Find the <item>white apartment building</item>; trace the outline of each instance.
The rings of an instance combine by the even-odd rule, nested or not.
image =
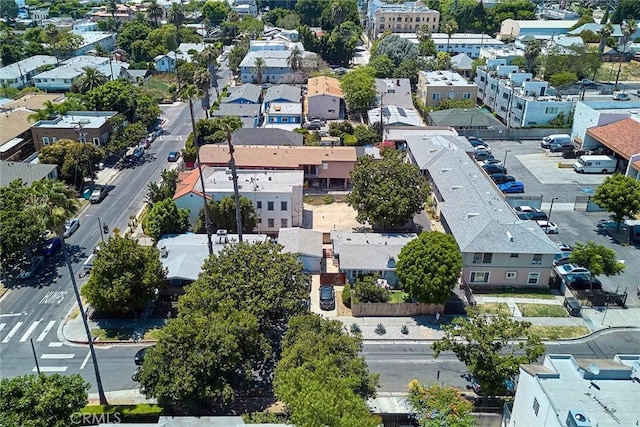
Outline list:
[[[55,56],[41,55],[34,55],[34,56],[21,60],[9,65],[0,68],[0,84],[20,89],[29,84],[34,76],[38,73],[40,69],[58,66],[58,61]]]
[[[481,56],[481,52],[485,49],[503,49],[504,43],[500,40],[485,34],[476,34],[458,33],[452,34],[450,40],[446,33],[432,33],[431,36],[437,51],[449,52],[453,56],[459,53],[463,53],[472,58],[477,58]],[[417,45],[420,44],[414,29],[414,33],[408,33],[398,34],[399,36],[408,40]]]
[[[370,33],[374,39],[387,30],[393,33],[415,33],[417,29],[426,26],[434,33],[439,29],[440,14],[437,10],[433,10],[420,1],[409,2],[389,4],[384,3],[374,11],[371,24]]]
[[[477,67],[476,72],[475,82],[478,87],[478,99],[495,112],[500,119],[510,127],[516,128],[547,124],[562,112],[567,120],[575,106],[575,100],[571,97],[561,97],[555,95],[555,90],[549,87],[548,82],[533,80],[533,75],[519,70],[518,66],[508,66],[505,59],[489,60],[485,66]]]
[[[240,195],[250,200],[258,216],[257,233],[276,234],[280,228],[297,227],[302,226],[303,212],[303,181],[304,171],[300,170],[265,170],[237,169],[238,181]],[[197,168],[181,177],[174,199],[179,208],[186,208],[190,210],[190,223],[194,224],[203,205],[202,191]],[[227,168],[217,168],[205,166],[202,169],[205,192],[208,197],[218,201],[227,196],[233,196],[234,192],[231,171]]]

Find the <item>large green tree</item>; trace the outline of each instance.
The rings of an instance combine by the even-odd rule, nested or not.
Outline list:
[[[207,20],[208,24],[214,27],[218,25],[223,22],[226,18],[231,9],[227,2],[215,1],[209,1],[205,2],[201,9],[203,17]]]
[[[109,238],[97,251],[89,279],[82,289],[82,293],[90,304],[98,311],[127,313],[132,312],[140,312],[158,292],[166,277],[166,271],[161,262],[158,249],[154,247],[143,247],[135,240],[128,236],[115,235]]]
[[[28,248],[35,244],[38,240],[43,229],[39,223],[39,217],[36,212],[25,208],[29,201],[30,197],[30,189],[22,180],[18,179],[13,181],[8,185],[0,188],[0,228],[0,258],[4,260],[8,258],[13,258],[26,253]]]
[[[454,427],[472,427],[476,425],[476,418],[472,415],[473,403],[462,395],[456,388],[434,384],[428,386],[424,386],[414,379],[410,382],[407,396],[407,400],[412,408],[420,427],[439,427],[443,426]]]
[[[41,374],[37,375],[33,374],[0,380],[0,425],[7,426],[38,427],[64,427],[73,423],[75,415],[88,403],[87,395],[90,385],[79,374],[65,375],[56,374],[50,375]]]
[[[618,230],[625,218],[632,218],[640,212],[640,181],[628,176],[620,174],[614,174],[606,178],[602,184],[598,186],[592,199],[596,204],[610,212],[611,219],[616,222]]]
[[[159,334],[157,344],[149,349],[145,356],[139,378],[141,386],[147,396],[157,398],[161,405],[191,410],[208,408],[217,405],[229,403],[233,400],[237,392],[246,388],[247,382],[253,378],[254,372],[270,353],[270,348],[266,339],[260,332],[258,322],[254,314],[235,308],[232,301],[221,302],[210,312],[186,312],[181,310],[178,318],[171,319]]]
[[[484,391],[483,402],[488,403],[488,396],[501,395],[504,391],[505,381],[514,378],[519,372],[519,365],[535,362],[545,351],[545,347],[540,338],[532,333],[530,322],[515,321],[503,314],[489,316],[481,315],[473,308],[469,313],[468,318],[458,317],[453,320],[451,324],[441,325],[445,334],[444,338],[433,343],[434,357],[438,357],[441,352],[450,350],[464,363]]]
[[[396,273],[405,290],[414,298],[423,303],[443,304],[450,299],[452,291],[460,275],[462,267],[462,256],[459,248],[455,240],[451,235],[435,231],[421,232],[418,238],[411,241],[401,249],[396,266]]]
[[[174,200],[169,198],[153,204],[143,221],[143,229],[157,242],[162,235],[169,234],[178,234],[186,232],[189,228],[189,213],[188,209],[182,209],[178,208]]]
[[[237,234],[237,226],[234,196],[227,196],[219,201],[209,200],[208,206],[213,229],[222,229],[226,230],[230,233]],[[241,212],[241,220],[243,233],[252,233],[255,229],[257,225],[258,217],[251,201],[243,196],[240,196]],[[204,207],[200,209],[194,232],[201,233],[206,233]]]
[[[394,34],[383,38],[378,44],[372,55],[372,59],[381,55],[386,55],[393,63],[397,67],[404,61],[408,59],[417,59],[419,53],[416,45],[407,39]]]
[[[347,197],[347,203],[358,212],[356,220],[361,223],[378,224],[384,227],[399,227],[404,225],[413,218],[414,214],[420,212],[429,193],[429,187],[425,179],[416,166],[404,162],[399,152],[392,149],[388,149],[383,152],[383,159],[375,159],[370,156],[363,156],[359,158],[355,168],[350,173],[351,181],[353,189]]]
[[[345,102],[350,110],[355,111],[364,111],[368,110],[376,99],[375,80],[375,70],[371,67],[359,67],[345,75],[341,80],[341,87],[344,93]]]
[[[570,261],[584,267],[588,268],[591,273],[596,276],[603,274],[607,276],[622,274],[626,265],[618,261],[615,250],[602,245],[596,244],[594,241],[590,240],[585,243],[576,243],[570,256]]]
[[[158,183],[154,182],[148,183],[148,189],[146,198],[149,204],[153,204],[163,200],[172,198],[176,190],[178,182],[179,170],[172,170],[164,169],[161,173],[161,181]]]
[[[100,111],[116,111],[123,114],[129,122],[141,121],[145,127],[151,125],[161,113],[159,106],[150,96],[143,92],[140,88],[134,87],[132,83],[124,79],[117,79],[119,80],[110,81],[95,88],[87,93],[85,98],[85,102],[89,109]]]
[[[62,139],[50,145],[42,147],[38,156],[40,162],[47,164],[57,164],[59,176],[66,182],[80,189],[85,178],[90,178],[93,171],[93,165],[99,163],[104,159],[105,153],[103,149],[91,143],[84,143],[68,139]]]
[[[19,9],[15,1],[11,0],[0,0],[0,17],[7,19],[14,19],[17,17]]]
[[[212,312],[222,300],[233,300],[239,309],[255,314],[263,331],[283,327],[291,316],[304,313],[307,308],[300,302],[308,297],[307,280],[302,270],[302,265],[294,254],[281,253],[282,246],[269,241],[254,243],[235,243],[227,246],[216,255],[212,255],[204,264],[198,280],[191,285],[184,296],[180,300],[180,310],[184,312],[193,311]]]

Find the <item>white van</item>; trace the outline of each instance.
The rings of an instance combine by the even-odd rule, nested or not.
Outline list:
[[[553,134],[542,138],[541,143],[541,147],[546,149],[552,147],[550,146],[556,144],[559,145],[563,145],[571,143],[571,136],[567,134]]]
[[[584,155],[579,157],[573,165],[574,171],[578,173],[601,173],[605,174],[614,172],[617,165],[617,160],[611,156],[601,155]]]

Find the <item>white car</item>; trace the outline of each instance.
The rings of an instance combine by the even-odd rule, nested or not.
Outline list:
[[[540,228],[544,230],[546,234],[558,234],[558,226],[554,223],[549,221],[543,220],[536,220],[536,222]]]
[[[66,222],[64,226],[65,230],[63,234],[65,238],[69,237],[79,228],[80,224],[80,220],[77,218],[72,218]]]
[[[587,268],[578,266],[577,264],[565,264],[560,266],[556,267],[556,271],[561,274],[563,275],[570,274],[590,274],[590,272]]]

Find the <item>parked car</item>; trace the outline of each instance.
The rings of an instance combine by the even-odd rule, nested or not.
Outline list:
[[[558,234],[558,226],[554,223],[547,220],[536,220],[536,222],[539,226],[541,228],[545,231],[546,234]]]
[[[618,92],[620,93],[615,93],[613,97],[614,100],[625,101],[627,101],[631,99],[630,95],[628,93]]]
[[[554,258],[553,263],[554,266],[562,266],[570,263],[570,258],[571,252],[562,252],[560,253],[554,254]]]
[[[579,81],[578,80],[578,84],[582,86],[595,86],[596,84],[595,82],[589,79],[583,79]]]
[[[180,152],[176,151],[173,151],[169,152],[167,159],[170,162],[177,162],[180,157]]]
[[[18,275],[18,279],[24,280],[29,279],[33,277],[41,270],[44,265],[44,256],[36,256],[32,258],[29,269],[22,272]]]
[[[503,162],[501,160],[497,159],[492,155],[491,156],[491,157],[483,161],[482,162],[483,165],[492,164],[502,165]]]
[[[579,274],[577,273],[586,274],[590,274],[590,272],[587,268],[578,266],[577,264],[567,264],[560,266],[556,271],[562,275],[573,274]]]
[[[504,381],[504,389],[501,395],[506,396],[513,396],[515,393],[515,382],[509,379]],[[474,377],[473,379],[472,377],[471,382],[474,393],[479,396],[483,396],[483,391],[481,386]]]
[[[62,245],[62,240],[58,237],[54,237],[45,241],[40,252],[38,254],[46,257],[50,257],[54,255],[57,251],[61,249]]]
[[[134,363],[139,366],[143,364],[145,356],[147,351],[150,347],[146,347],[141,349],[135,354],[134,359]]]
[[[479,146],[489,147],[489,146],[483,139],[471,136],[467,138],[470,144],[475,148]]]
[[[524,193],[525,189],[524,187],[524,183],[517,181],[513,181],[515,182],[509,182],[502,184],[498,185],[498,188],[504,193]]]
[[[499,173],[495,174],[490,175],[490,177],[497,185],[502,184],[509,182],[513,182],[516,181],[515,177],[514,177],[510,175]]]
[[[564,252],[571,253],[573,249],[570,245],[564,243],[558,242],[556,242],[556,244],[561,252]]]
[[[534,208],[530,206],[519,206],[514,208],[518,217],[524,220],[547,220],[548,218],[546,213],[539,209]]]
[[[319,120],[311,120],[311,121],[305,124],[304,127],[305,129],[310,130],[320,130],[322,126],[322,122]]]
[[[581,315],[581,311],[582,307],[578,300],[574,297],[566,297],[563,304],[571,316],[576,317],[580,317]]]
[[[494,156],[491,152],[483,150],[481,151],[476,151],[473,156],[476,161],[482,162],[495,159],[494,158]]]
[[[333,286],[328,285],[324,285],[319,288],[319,292],[320,296],[319,298],[320,302],[320,308],[323,310],[331,310],[335,309],[335,292]]]
[[[485,171],[487,174],[491,175],[499,173],[506,174],[507,174],[507,168],[502,165],[490,164],[488,165],[483,165],[482,167]]]
[[[80,220],[77,218],[73,218],[64,223],[65,230],[63,234],[65,238],[67,238],[71,236],[78,229],[80,225]]]
[[[565,143],[555,143],[550,145],[549,150],[552,153],[562,152],[566,149],[569,149],[574,147],[573,143],[569,142]]]
[[[99,186],[94,188],[92,192],[89,200],[91,204],[99,203],[104,200],[104,199],[108,193],[108,190],[106,186]]]
[[[602,289],[602,284],[600,280],[599,280],[589,273],[578,273],[576,274],[570,274],[565,277],[566,282],[575,290],[598,290]]]

